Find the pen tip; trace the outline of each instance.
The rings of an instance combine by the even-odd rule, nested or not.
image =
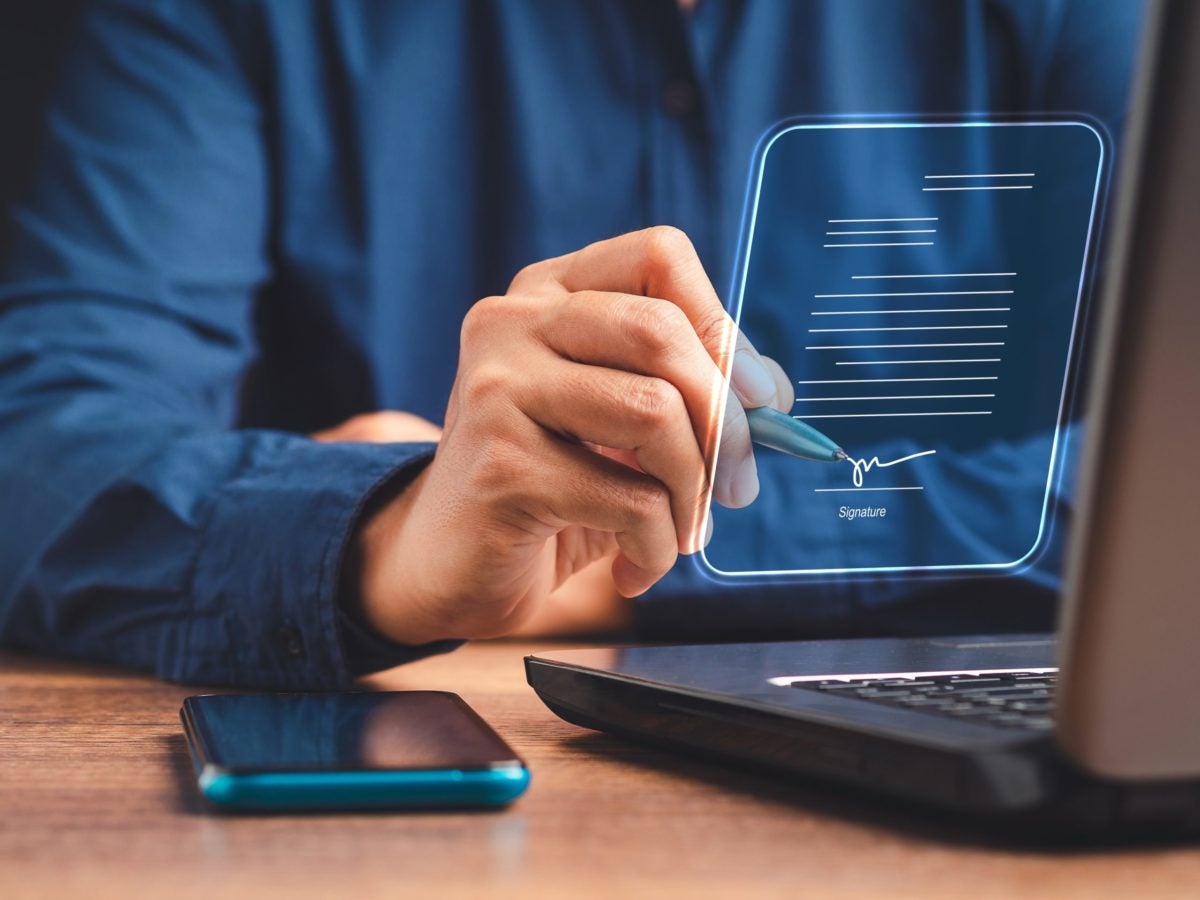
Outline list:
[[[845,461],[849,459],[848,455],[841,448],[837,448],[834,452],[834,457],[836,461]]]

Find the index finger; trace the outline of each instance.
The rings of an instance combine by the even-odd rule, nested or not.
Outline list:
[[[690,240],[682,230],[667,226],[658,226],[596,243],[558,260],[561,266],[556,273],[557,280],[568,291],[596,290],[638,295],[666,300],[679,307],[685,314],[713,361],[726,373],[735,333],[734,323],[724,309]]]

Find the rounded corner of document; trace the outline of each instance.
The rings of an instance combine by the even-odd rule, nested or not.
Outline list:
[[[1112,138],[1105,124],[1099,119],[1083,113],[1076,113],[1063,124],[1084,129],[1092,134],[1096,141],[1099,152],[1102,159],[1108,155],[1109,149],[1112,145]]]
[[[737,573],[729,572],[722,569],[717,566],[709,559],[705,548],[701,548],[696,555],[699,572],[704,576],[719,582],[729,582]]]

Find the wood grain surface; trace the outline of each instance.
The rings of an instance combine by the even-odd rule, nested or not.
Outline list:
[[[233,815],[209,811],[196,792],[178,720],[180,701],[195,690],[114,671],[0,653],[0,898],[49,897],[503,897],[542,898],[627,897],[1200,897],[1200,848],[1190,846],[1042,852],[996,842],[888,803],[820,785],[797,786],[620,742],[564,724],[545,709],[524,683],[521,659],[530,645],[486,642],[377,676],[369,684],[387,689],[441,689],[459,692],[514,745],[532,767],[533,786],[512,808],[501,812],[390,814]]]

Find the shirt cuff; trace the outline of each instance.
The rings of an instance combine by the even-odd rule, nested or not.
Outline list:
[[[238,475],[221,488],[205,527],[192,581],[193,608],[187,637],[186,668],[174,673],[175,679],[283,690],[319,690],[347,688],[358,674],[452,649],[453,641],[408,648],[350,634],[339,611],[339,586],[345,552],[367,502],[379,490],[416,475],[433,455],[436,444],[318,443],[291,435],[263,433],[249,446]]]
[[[347,665],[351,674],[356,677],[387,669],[424,657],[449,652],[463,645],[465,640],[443,640],[416,646],[396,644],[377,634],[353,609],[339,604],[338,615],[338,625]]]

